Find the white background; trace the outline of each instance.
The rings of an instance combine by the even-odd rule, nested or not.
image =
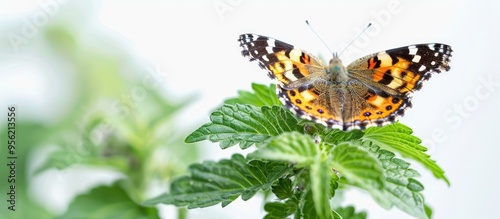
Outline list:
[[[171,94],[180,98],[196,92],[200,98],[180,118],[188,124],[199,124],[208,121],[208,114],[226,98],[235,95],[237,90],[249,90],[251,82],[269,83],[266,73],[254,63],[250,63],[241,56],[237,40],[239,33],[256,33],[274,37],[315,54],[328,58],[330,53],[305,25],[304,20],[308,19],[332,50],[338,51],[371,21],[374,25],[362,39],[350,47],[350,51],[342,58],[346,65],[358,57],[383,50],[417,43],[440,42],[452,45],[454,51],[449,72],[435,76],[413,97],[413,107],[401,121],[412,128],[417,136],[423,139],[431,155],[445,171],[451,182],[451,187],[433,178],[430,173],[417,166],[423,176],[421,180],[426,187],[424,193],[426,200],[434,209],[434,218],[494,218],[498,211],[500,192],[499,160],[500,150],[497,138],[499,120],[500,90],[498,28],[500,4],[492,1],[310,1],[306,3],[297,1],[260,1],[238,0],[178,1],[123,1],[114,0],[103,3],[92,1],[85,3],[91,6],[95,14],[87,19],[97,27],[117,36],[142,58],[153,66],[157,66],[168,74],[165,81]],[[23,76],[1,70],[10,63],[4,60],[0,64],[0,103],[7,104],[13,97],[19,102],[34,103],[38,110],[29,113],[42,120],[53,116],[45,103],[53,101],[61,94],[47,88],[53,86],[43,73]],[[218,214],[220,218],[260,218],[263,214],[260,198],[256,197],[244,203],[240,199],[224,209],[216,206],[191,212],[192,218],[209,218]],[[346,203],[352,203],[369,212],[369,218],[411,218],[398,210],[387,211],[379,207],[365,194],[355,191],[346,194]],[[39,10],[38,1],[3,1],[0,6],[3,20],[20,13]],[[222,152],[216,144],[206,144],[212,150],[206,159],[220,159],[240,150],[236,147]],[[28,81],[31,88],[15,97],[7,95],[9,91]],[[66,1],[59,10],[78,10],[73,1]],[[58,202],[45,196],[46,206]],[[170,208],[165,208],[164,213],[168,218],[172,213]],[[15,56],[4,51],[2,55]]]

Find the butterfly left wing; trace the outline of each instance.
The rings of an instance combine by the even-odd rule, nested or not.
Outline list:
[[[291,83],[315,73],[320,74],[324,69],[324,64],[316,58],[290,44],[269,37],[253,34],[241,34],[238,40],[242,49],[242,55],[249,58],[252,61],[257,61],[260,67],[268,71],[268,76],[272,79],[276,79],[281,86],[285,87]]]

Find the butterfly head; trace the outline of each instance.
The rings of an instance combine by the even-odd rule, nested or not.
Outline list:
[[[327,71],[330,74],[332,74],[332,77],[336,77],[338,81],[338,79],[342,79],[346,80],[347,78],[347,71],[345,67],[342,63],[342,62],[337,53],[333,53],[333,58],[330,60],[329,65]]]

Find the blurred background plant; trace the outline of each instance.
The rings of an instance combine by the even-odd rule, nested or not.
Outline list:
[[[99,28],[93,21],[94,4],[75,3],[63,4],[56,1],[48,1],[45,5],[26,12],[3,17],[9,22],[0,22],[0,29],[7,40],[1,41],[1,59],[0,63],[1,85],[10,89],[2,94],[0,99],[6,116],[6,106],[13,105],[17,106],[16,189],[16,211],[12,212],[1,204],[0,218],[128,218],[159,218],[157,208],[141,207],[142,202],[167,187],[169,180],[185,172],[187,166],[198,158],[198,146],[184,144],[183,140],[189,130],[180,129],[174,116],[193,100],[195,96],[172,97],[165,85],[168,76],[157,67],[145,62],[119,37]],[[6,141],[2,140],[2,164],[7,164]],[[1,167],[1,180],[7,179],[7,168]],[[1,125],[1,139],[6,139],[6,125]],[[10,184],[1,183],[1,191],[7,191]],[[183,217],[183,210],[179,209],[179,218]]]

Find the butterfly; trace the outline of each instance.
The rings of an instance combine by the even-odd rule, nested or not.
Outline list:
[[[345,131],[355,129],[364,129],[368,127],[388,125],[395,122],[412,106],[411,102],[412,94],[422,87],[422,83],[430,78],[433,73],[439,73],[450,69],[449,65],[452,49],[449,45],[439,43],[419,44],[402,47],[379,52],[359,58],[345,67],[335,52],[328,65],[313,55],[284,42],[269,37],[253,34],[241,34],[238,40],[242,49],[242,55],[252,61],[256,61],[261,68],[267,70],[269,77],[277,81],[277,94],[281,102],[292,112],[299,117],[324,125],[330,128],[337,128]]]

